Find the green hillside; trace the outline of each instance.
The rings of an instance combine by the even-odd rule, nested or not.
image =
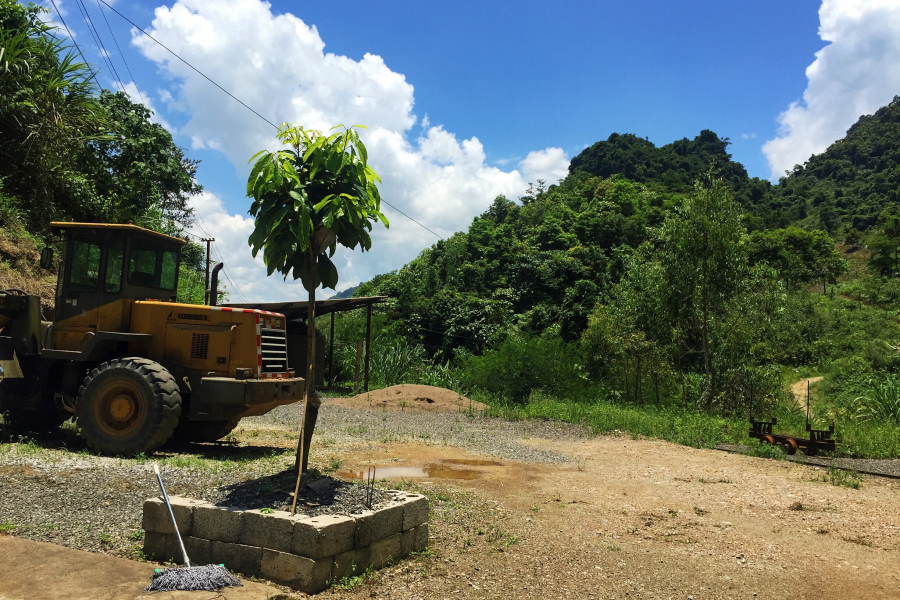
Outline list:
[[[774,184],[750,176],[727,152],[728,142],[710,131],[660,147],[638,136],[614,134],[573,158],[568,177],[545,189],[532,187],[519,203],[500,196],[466,230],[430,247],[403,268],[360,285],[354,295],[388,295],[393,301],[380,310],[381,339],[394,353],[379,359],[396,373],[399,356],[410,365],[405,377],[422,379],[435,368],[444,369],[444,379],[503,406],[545,407],[527,414],[566,414],[568,402],[696,409],[697,414],[741,415],[751,399],[789,424],[796,416],[793,401],[783,390],[792,373],[826,373],[817,418],[843,420],[846,437],[856,428],[900,420],[866,400],[900,369],[900,354],[891,348],[900,340],[900,326],[891,311],[900,306],[900,287],[883,277],[900,268],[900,217],[894,213],[900,176],[897,125],[900,101],[896,100],[873,115],[862,117],[845,138]],[[865,432],[854,437],[855,452],[900,456],[900,434],[890,428],[888,447],[873,449]],[[853,254],[866,241],[870,250]]]

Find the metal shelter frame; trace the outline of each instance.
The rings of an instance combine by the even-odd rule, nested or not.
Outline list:
[[[346,298],[322,300],[315,301],[315,313],[316,317],[330,313],[329,364],[329,372],[330,378],[328,388],[334,388],[333,372],[335,314],[366,307],[366,322],[364,372],[364,391],[368,391],[369,379],[371,328],[372,305],[387,301],[387,296],[375,296],[374,297]],[[288,321],[307,317],[309,305],[309,301],[289,301],[285,302],[253,303],[230,303],[222,306],[237,308],[257,309],[283,314]]]

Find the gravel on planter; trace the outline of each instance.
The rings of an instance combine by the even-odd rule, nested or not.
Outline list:
[[[372,492],[372,506],[366,506],[367,494],[364,485],[321,476],[304,473],[301,482],[296,510],[298,514],[313,516],[325,514],[358,514],[370,508],[378,508],[388,503],[392,497],[391,493],[376,487]],[[219,490],[225,494],[216,502],[218,505],[246,509],[270,508],[290,511],[293,499],[293,492],[296,482],[296,472],[289,469],[257,481],[242,482],[224,486]],[[310,482],[316,489],[309,487]]]

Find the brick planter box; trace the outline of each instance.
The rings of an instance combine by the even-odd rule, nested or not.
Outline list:
[[[277,511],[266,515],[258,510],[241,510],[216,506],[192,499],[170,496],[173,511],[189,557],[193,565],[223,564],[232,571],[273,581],[307,593],[316,593],[327,589],[331,583],[344,577],[362,573],[370,566],[378,569],[415,551],[423,551],[428,545],[428,500],[422,495],[396,491],[387,506],[355,515],[290,516],[289,512]],[[144,553],[150,558],[184,563],[168,512],[161,498],[152,498],[145,501],[143,509]]]

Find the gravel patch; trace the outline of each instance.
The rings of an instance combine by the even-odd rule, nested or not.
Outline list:
[[[65,429],[51,435],[36,436],[36,442],[0,446],[0,532],[84,550],[138,558],[143,544],[141,525],[143,500],[160,494],[150,463],[89,455],[74,431]],[[328,405],[321,407],[312,449],[328,444],[329,448],[360,449],[382,442],[410,442],[443,444],[512,461],[555,463],[572,462],[569,456],[529,444],[529,440],[563,441],[589,437],[588,429],[552,421],[510,421],[461,413],[379,412]],[[257,445],[251,437],[247,444],[226,443],[169,448],[157,454],[167,491],[172,495],[186,496],[222,505],[255,508],[289,509],[295,482],[292,448]],[[327,513],[352,514],[364,509],[365,485],[337,480],[317,492],[307,487],[304,476],[297,511],[311,516]],[[264,416],[244,419],[242,429],[272,429],[274,435],[282,435],[281,446],[295,443],[301,408],[299,404],[282,407]],[[389,492],[375,487],[375,507],[389,498]],[[0,427],[0,439],[15,440]]]
[[[332,405],[326,399],[320,410],[313,440],[313,448],[318,440],[328,439],[340,443],[365,441],[378,442],[425,442],[452,446],[477,454],[487,455],[513,461],[560,464],[572,462],[572,458],[564,454],[530,445],[527,440],[569,441],[592,437],[588,428],[561,422],[532,420],[514,421],[468,414],[464,412],[452,413],[434,413],[430,412],[361,410]],[[243,427],[278,427],[297,431],[302,407],[298,404],[279,407],[263,416],[242,420]]]

